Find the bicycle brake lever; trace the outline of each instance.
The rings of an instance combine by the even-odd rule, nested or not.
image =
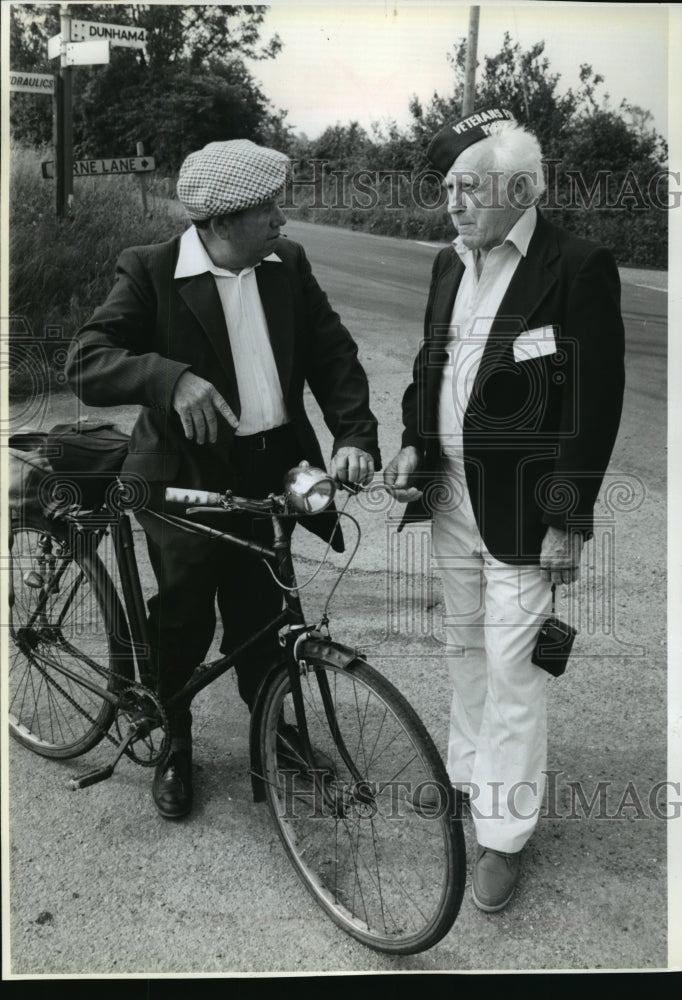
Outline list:
[[[345,482],[342,482],[335,478],[335,482],[339,488],[347,492],[352,495],[357,495],[362,492],[363,488],[361,484]]]
[[[351,483],[342,482],[335,480],[338,486],[353,495],[357,495],[362,492],[372,492],[382,490],[392,492],[384,483],[378,480],[367,484]]]

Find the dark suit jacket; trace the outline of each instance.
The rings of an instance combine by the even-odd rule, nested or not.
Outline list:
[[[624,381],[624,333],[620,310],[620,279],[610,251],[553,226],[540,215],[525,258],[519,262],[490,331],[463,420],[464,459],[467,483],[475,517],[485,545],[496,558],[507,563],[536,563],[547,526],[570,527],[589,537],[593,530],[593,509],[613,447],[621,415]],[[423,500],[407,506],[405,521],[427,517],[438,504],[452,502],[442,475],[438,426],[439,398],[451,312],[464,267],[455,250],[448,246],[435,259],[425,319],[424,342],[414,366],[414,377],[403,398],[404,445],[414,445],[423,457],[418,485],[425,490]],[[531,337],[527,360],[515,359],[514,343],[527,332],[553,326],[557,352],[533,356]]]
[[[69,348],[66,371],[75,393],[89,405],[139,404],[143,407],[134,428],[124,470],[141,476],[150,482],[220,491],[225,489],[225,476],[234,430],[220,417],[217,443],[200,445],[185,438],[180,420],[170,404],[179,375],[188,369],[211,382],[238,416],[241,409],[226,323],[213,276],[209,273],[177,280],[173,278],[179,251],[179,236],[163,244],[125,249],[117,263],[116,281],[108,297],[76,335]],[[300,444],[300,458],[324,469],[323,457],[303,404],[304,383],[308,382],[334,438],[334,452],[343,446],[355,446],[372,454],[378,467],[377,422],[369,407],[368,380],[357,358],[357,347],[314,278],[302,247],[282,237],[274,246],[281,262],[263,261],[255,272],[287,410]],[[329,524],[322,531],[323,514],[309,521],[311,529],[327,536]]]

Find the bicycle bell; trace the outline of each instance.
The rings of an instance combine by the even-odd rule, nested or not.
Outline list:
[[[284,481],[284,488],[287,499],[293,508],[299,512],[311,514],[325,510],[331,503],[335,494],[336,486],[335,482],[325,471],[311,466],[305,459],[297,466],[288,471]]]

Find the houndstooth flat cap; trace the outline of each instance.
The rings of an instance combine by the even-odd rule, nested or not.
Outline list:
[[[200,150],[188,155],[180,169],[177,185],[177,195],[192,220],[201,220],[238,211],[264,203],[277,195],[285,185],[290,161],[286,155],[275,150],[257,145],[249,140],[240,139],[210,143]]]

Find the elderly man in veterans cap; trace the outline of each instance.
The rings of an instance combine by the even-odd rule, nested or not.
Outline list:
[[[304,409],[303,392],[307,381],[334,438],[331,472],[342,481],[364,482],[379,464],[376,421],[370,409],[368,384],[353,340],[316,281],[302,247],[280,235],[286,220],[279,206],[290,166],[285,154],[242,140],[212,143],[188,156],[181,168],[176,192],[194,225],[169,242],[124,250],[117,264],[116,281],[106,301],[74,337],[66,368],[75,393],[90,405],[141,404],[124,468],[149,482],[152,508],[162,505],[163,488],[171,484],[261,498],[281,489],[284,473],[303,459],[324,467],[319,445]],[[144,528],[159,592],[149,603],[149,635],[160,695],[167,697],[181,688],[208,651],[214,632],[216,595],[224,630],[222,650],[234,649],[279,613],[283,598],[266,567],[250,555],[185,533],[144,509],[137,514]],[[186,815],[192,807],[191,715],[188,707],[171,719],[171,754],[167,764],[156,769],[152,791],[156,808],[166,818]],[[235,662],[241,698],[251,707],[260,681],[280,650],[270,636]],[[234,534],[245,529],[264,544],[271,542],[270,522],[252,521],[244,514],[228,527]],[[333,513],[310,518],[310,529],[344,547]]]
[[[610,251],[551,225],[536,207],[544,189],[540,145],[504,108],[490,108],[446,126],[433,138],[427,154],[444,179],[448,210],[458,237],[434,261],[425,320],[424,342],[403,400],[403,448],[385,469],[385,480],[408,505],[404,521],[431,516],[434,560],[443,581],[445,620],[453,692],[447,770],[462,802],[469,801],[479,845],[473,873],[473,900],[483,911],[498,912],[510,901],[519,876],[521,852],[537,822],[543,796],[547,753],[546,714],[546,673],[531,661],[536,638],[551,605],[551,585],[572,583],[577,577],[583,542],[592,535],[593,508],[610,458],[620,420],[624,381],[624,340],[618,271]]]

